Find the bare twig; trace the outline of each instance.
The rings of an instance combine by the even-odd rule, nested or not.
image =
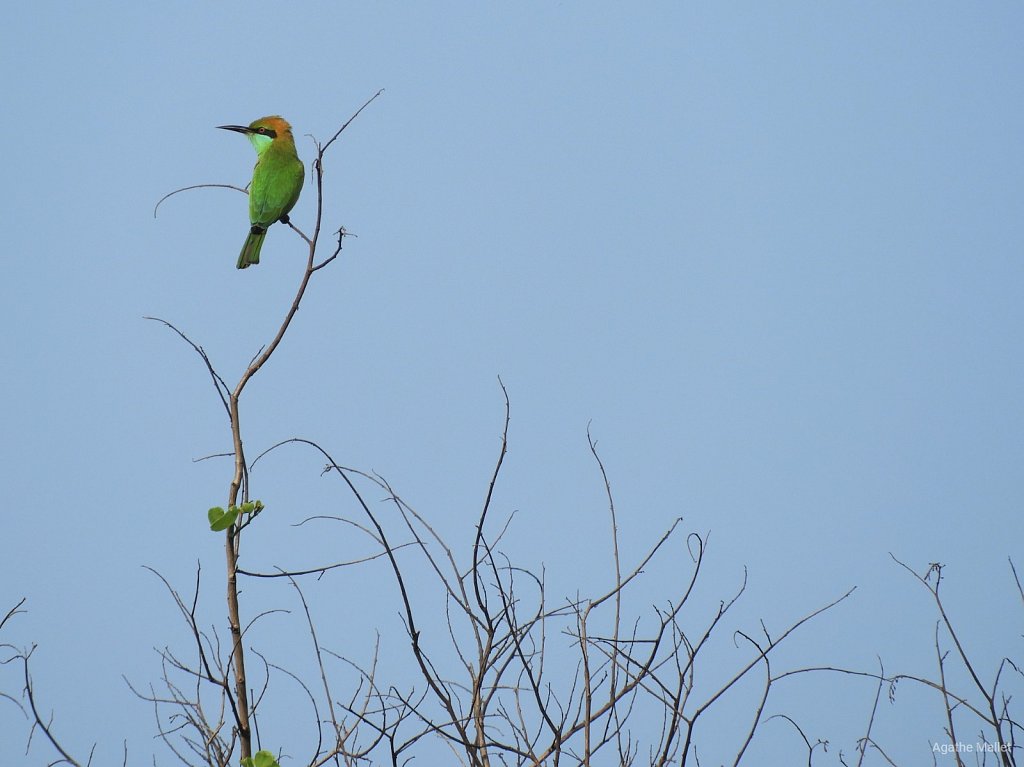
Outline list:
[[[228,184],[198,184],[184,187],[170,192],[162,197],[156,204],[153,212],[154,218],[156,218],[158,209],[163,202],[172,196],[190,190],[205,188],[223,188],[238,191],[244,194],[248,193],[247,187],[244,188]]]
[[[230,390],[222,377],[217,373],[204,349],[193,341],[174,325],[166,320],[155,317],[147,316],[142,319],[154,321],[164,325],[173,331],[192,347],[195,352],[200,356],[206,366],[217,391],[219,397],[230,418],[230,411],[228,407],[227,397]]]
[[[23,690],[26,696],[34,719],[33,730],[37,729],[42,732],[55,750],[61,755],[62,759],[51,764],[67,763],[75,767],[82,767],[81,763],[71,756],[58,740],[52,731],[52,717],[48,720],[44,720],[37,706],[32,682],[29,670],[29,662],[31,654],[35,649],[34,644],[32,649],[20,656],[23,664],[23,673],[24,685]],[[91,764],[91,752],[90,757],[86,764]]]

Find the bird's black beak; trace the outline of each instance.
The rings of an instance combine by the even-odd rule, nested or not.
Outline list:
[[[229,130],[237,132],[248,135],[254,132],[252,129],[247,126],[233,125],[223,125],[221,126],[216,126],[217,128],[222,129]]]

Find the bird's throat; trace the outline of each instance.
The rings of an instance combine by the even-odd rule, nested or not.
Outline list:
[[[273,142],[273,138],[269,136],[257,133],[249,133],[247,136],[259,156],[263,155]]]

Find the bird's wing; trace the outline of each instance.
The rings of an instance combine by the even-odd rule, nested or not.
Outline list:
[[[301,190],[304,174],[304,169],[301,163],[293,163],[283,166],[276,164],[265,165],[261,162],[256,168],[250,190],[250,222],[266,228],[289,212],[297,200]]]

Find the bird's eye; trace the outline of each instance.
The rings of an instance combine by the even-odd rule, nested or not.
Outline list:
[[[262,127],[258,127],[260,128],[257,128],[257,132],[261,134],[266,134],[266,128]]]

